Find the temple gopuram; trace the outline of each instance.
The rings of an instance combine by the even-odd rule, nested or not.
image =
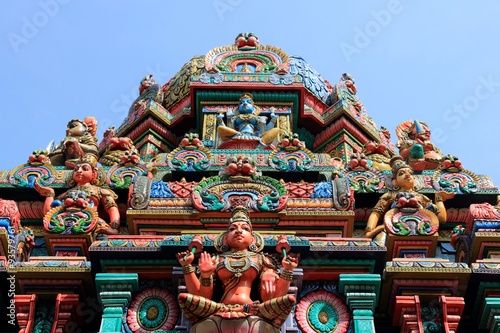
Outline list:
[[[487,175],[478,175],[459,160],[460,151],[443,152],[432,142],[431,129],[423,118],[401,119],[392,138],[389,129],[377,125],[359,98],[353,75],[341,72],[329,83],[301,57],[292,56],[278,46],[261,44],[254,33],[240,33],[231,45],[215,47],[202,56],[193,57],[166,83],[157,82],[151,74],[142,79],[126,119],[116,119],[116,126],[106,129],[102,138],[97,138],[98,121],[91,115],[83,119],[68,119],[67,128],[53,128],[57,143],[43,150],[44,142],[35,143],[32,154],[11,169],[0,171],[0,332],[17,332],[236,333],[277,332],[285,333],[454,332],[500,332],[500,192]]]

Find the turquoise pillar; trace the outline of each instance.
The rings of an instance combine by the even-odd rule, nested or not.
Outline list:
[[[380,275],[376,274],[340,274],[339,279],[339,290],[346,295],[347,304],[353,312],[354,332],[357,333],[375,333],[374,316],[375,309],[378,304],[381,281]]]
[[[99,301],[103,308],[103,313],[99,333],[122,333],[122,319],[125,307],[128,305],[132,297],[132,292],[138,290],[138,274],[127,273],[122,274],[108,273],[98,273],[95,278]]]

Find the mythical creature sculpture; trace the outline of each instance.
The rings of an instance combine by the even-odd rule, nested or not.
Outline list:
[[[440,164],[443,158],[441,150],[433,145],[430,139],[431,135],[431,132],[426,123],[416,120],[408,120],[398,125],[396,131],[398,138],[397,146],[400,154],[414,171],[419,172],[425,169],[436,169]]]
[[[116,165],[121,163],[125,164],[129,163],[136,164],[140,163],[141,161],[139,154],[131,139],[127,137],[111,137],[103,153],[99,160],[100,163],[105,166],[111,166]]]
[[[392,181],[392,187],[389,192],[383,194],[369,216],[365,232],[366,237],[372,238],[384,230],[394,234],[405,235],[430,235],[437,231],[439,223],[446,223],[446,210],[443,202],[453,197],[456,194],[443,191],[436,192],[435,196],[434,203],[426,196],[417,192],[415,188],[415,179],[413,175],[413,170],[404,162],[400,156],[394,156],[390,162],[393,176]],[[384,216],[384,224],[378,225],[377,224],[382,216]]]
[[[16,261],[20,262],[29,261],[32,249],[35,247],[35,238],[33,230],[27,227],[22,227],[19,231],[14,237],[15,253],[15,257]]]
[[[52,164],[56,166],[60,166],[64,165],[69,168],[73,168],[76,161],[88,153],[98,155],[98,150],[97,139],[95,135],[97,130],[97,120],[93,117],[86,117],[84,120],[74,119],[68,122],[66,132],[66,136],[55,149],[51,150],[48,155]]]
[[[366,157],[368,159],[372,161],[372,168],[379,170],[391,170],[389,163],[391,157],[391,153],[384,142],[368,141],[363,147],[362,152]]]
[[[219,172],[220,175],[227,176],[231,179],[239,179],[243,177],[255,177],[261,175],[261,174],[257,169],[255,161],[245,156],[240,156],[234,157],[229,158],[224,169]]]
[[[35,239],[33,231],[27,227],[22,227],[20,223],[20,213],[15,201],[9,200],[4,200],[0,198],[0,217],[4,217],[9,218],[0,220],[0,228],[3,228],[7,230],[9,236],[9,240],[14,249],[14,259],[19,262],[28,261],[32,250],[35,245]]]
[[[267,117],[260,115],[260,108],[254,104],[253,97],[250,93],[244,93],[240,98],[239,105],[235,114],[231,109],[226,112],[227,121],[227,125],[223,122],[224,115],[220,113],[217,117],[219,123],[217,130],[222,142],[219,148],[229,148],[254,149],[260,144],[267,146],[272,143],[277,136],[279,131],[275,126],[277,120],[277,116],[273,111],[270,115],[271,119],[267,124]]]
[[[43,208],[45,214],[44,221],[44,226],[46,230],[53,233],[68,234],[75,234],[90,233],[94,231],[98,233],[113,235],[118,233],[118,228],[120,221],[120,215],[116,203],[117,195],[111,190],[98,187],[99,177],[97,165],[97,157],[92,154],[86,154],[84,157],[74,162],[75,165],[69,185],[73,187],[59,196],[55,199],[55,194],[54,189],[47,187],[43,187],[36,181],[35,188],[41,195],[46,197]],[[103,219],[99,217],[97,212],[99,204],[103,204],[109,216],[111,222],[109,226]]]
[[[293,270],[298,264],[297,258],[286,255],[281,262],[283,269],[280,273],[273,259],[260,252],[264,246],[262,237],[253,231],[250,219],[245,208],[237,207],[233,211],[227,230],[216,238],[214,244],[219,253],[211,257],[207,252],[202,252],[198,264],[199,276],[195,275],[195,270],[191,264],[194,259],[194,254],[189,251],[178,253],[178,260],[182,267],[188,293],[181,293],[178,298],[180,306],[188,320],[194,324],[190,332],[217,333],[237,332],[244,333],[270,332],[277,333],[295,304],[295,297],[287,294],[293,275]],[[212,301],[216,297],[218,284],[222,284],[222,295],[220,302]],[[258,291],[258,295],[253,294]]]
[[[246,50],[255,49],[255,48],[259,43],[258,37],[254,34],[254,33],[250,32],[239,33],[235,40],[235,43],[239,50]]]
[[[164,99],[164,95],[160,85],[157,83],[152,74],[149,74],[142,79],[138,88],[139,92],[139,95],[133,103],[129,109],[128,115],[129,121],[133,121],[142,114],[147,107],[155,103],[161,104]]]

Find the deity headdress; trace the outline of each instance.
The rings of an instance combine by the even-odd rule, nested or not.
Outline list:
[[[236,206],[232,212],[232,216],[229,220],[228,227],[231,223],[238,222],[243,222],[247,223],[252,227],[251,221],[249,216],[248,211],[245,207],[241,206]],[[216,237],[214,241],[214,246],[218,252],[226,252],[230,250],[226,242],[227,230]],[[264,240],[259,233],[253,232],[253,227],[252,229],[253,241],[248,250],[252,252],[260,252],[264,247]]]
[[[105,179],[105,175],[102,169],[97,166],[98,159],[96,155],[92,153],[87,153],[83,156],[74,161],[75,166],[83,164],[88,164],[93,168],[94,178],[91,182],[92,185],[100,186],[104,183]],[[72,187],[76,185],[76,181],[72,178],[68,180],[68,185]]]
[[[75,165],[84,164],[86,163],[92,166],[94,169],[97,168],[97,163],[98,159],[96,155],[92,153],[86,153],[84,156],[75,161]]]
[[[253,103],[253,95],[251,93],[247,92],[246,92],[241,95],[239,100],[248,99],[252,100]]]
[[[397,155],[393,157],[392,157],[390,161],[390,165],[392,169],[393,178],[395,179],[399,170],[403,168],[407,168],[411,169],[409,165],[405,163],[405,162],[401,156]]]
[[[78,122],[82,124],[86,127],[87,131],[91,136],[95,136],[95,135],[97,131],[97,121],[95,117],[89,116],[84,119],[85,120],[77,119],[73,119],[68,122],[67,126],[68,128],[70,124],[74,122]]]
[[[241,206],[238,206],[234,208],[232,212],[232,216],[229,220],[229,225],[234,222],[245,222],[249,224],[252,227],[251,221],[249,216],[248,211],[245,207]]]

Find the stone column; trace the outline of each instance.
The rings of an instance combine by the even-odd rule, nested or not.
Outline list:
[[[380,275],[376,274],[340,274],[339,279],[339,291],[343,292],[346,296],[348,305],[353,312],[354,332],[357,333],[375,333],[374,316],[375,308],[378,304],[381,281]]]
[[[99,301],[103,308],[103,313],[99,333],[122,333],[122,319],[125,307],[128,305],[132,297],[132,292],[138,290],[138,274],[132,273],[124,273],[120,274],[110,273],[98,273],[95,278]]]

